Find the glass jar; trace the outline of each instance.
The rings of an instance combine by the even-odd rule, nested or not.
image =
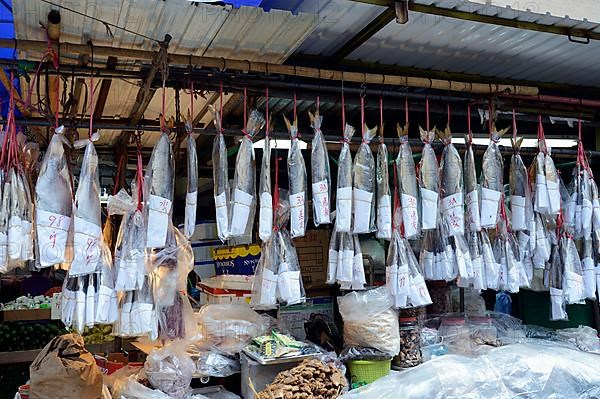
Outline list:
[[[393,362],[394,368],[409,368],[419,365],[422,361],[420,328],[416,317],[402,317],[399,319],[400,347],[400,353],[394,358]]]
[[[427,306],[427,313],[431,315],[439,315],[448,313],[452,312],[452,306],[451,289],[445,281],[428,281],[427,284],[430,295],[432,301],[431,305]]]

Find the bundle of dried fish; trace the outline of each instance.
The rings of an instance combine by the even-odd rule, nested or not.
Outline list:
[[[336,279],[338,264],[338,259],[340,248],[340,240],[339,236],[341,233],[338,234],[336,230],[334,224],[334,228],[331,234],[328,255],[328,259],[327,278],[326,283],[331,285],[336,283]]]
[[[502,155],[498,145],[500,139],[509,128],[497,132],[494,126],[490,136],[490,142],[484,154],[482,164],[481,212],[480,218],[482,228],[495,228],[497,223],[500,209],[499,206],[503,191],[503,179],[504,167]]]
[[[471,232],[477,232],[481,230],[479,200],[479,187],[478,187],[472,142],[472,136],[470,133],[465,137],[466,147],[464,158],[464,178],[466,198],[467,226]]]
[[[172,205],[174,193],[174,164],[171,143],[167,134],[163,132],[153,150],[144,178],[144,199],[147,205],[144,208],[147,232],[146,237],[146,248],[163,248],[166,244],[169,227],[172,225],[171,217],[172,213]]]
[[[481,240],[481,251],[483,263],[484,283],[487,289],[499,290],[500,268],[501,259],[497,259],[488,234],[486,230],[483,230],[478,233]]]
[[[585,297],[591,300],[595,300],[596,296],[596,282],[595,269],[593,249],[593,244],[591,238],[583,241],[582,255],[581,264],[583,277],[584,287],[584,291]]]
[[[545,271],[544,281],[546,286],[549,287],[551,304],[550,320],[567,320],[566,305],[563,288],[563,281],[564,265],[562,257],[563,253],[562,248],[558,245],[552,248],[552,257]]]
[[[353,172],[353,209],[354,219],[353,234],[369,233],[376,230],[375,210],[376,211],[374,196],[376,188],[375,161],[369,144],[377,132],[377,127],[370,129],[365,124],[363,127],[362,142],[354,159]]]
[[[572,238],[567,234],[563,234],[561,238],[562,259],[564,263],[563,286],[562,286],[566,304],[573,304],[582,302],[586,299],[582,267],[580,257],[574,242]]]
[[[533,255],[532,259],[534,267],[541,269],[545,267],[546,262],[550,261],[551,251],[551,240],[549,236],[549,232],[547,219],[539,213],[535,212],[534,227],[532,231],[532,237],[531,239],[534,245],[533,248]]]
[[[228,174],[228,170],[227,149],[222,131],[221,117],[220,112],[210,105],[209,108],[213,115],[213,120],[217,133],[213,142],[212,156],[213,168],[213,173],[214,195],[216,213],[217,229],[219,239],[224,242],[228,239],[230,234],[229,221],[230,193]]]
[[[353,279],[354,259],[354,240],[351,233],[340,233],[339,236],[340,242],[339,246],[337,268],[336,281],[340,284],[341,288],[347,290],[351,289]]]
[[[523,138],[511,139],[513,154],[511,158],[509,179],[510,195],[511,225],[512,231],[522,231],[528,229],[527,222],[529,220],[528,213],[531,200],[529,189],[528,176],[526,168],[519,152]]]
[[[322,224],[327,224],[331,223],[330,214],[331,182],[328,151],[322,131],[321,132],[322,117],[317,110],[314,114],[309,111],[309,115],[314,134],[312,142],[311,151],[312,203],[313,201],[313,220],[316,227]]]
[[[444,223],[447,230],[451,236],[462,236],[464,233],[464,211],[463,188],[463,165],[459,154],[452,142],[452,136],[449,126],[443,131],[437,131],[438,138],[443,142],[444,146],[441,158],[440,169],[441,195],[441,209]]]
[[[421,202],[422,230],[432,230],[438,228],[438,203],[439,181],[439,171],[437,158],[431,144],[435,138],[435,131],[426,131],[419,127],[421,138],[424,144],[419,169],[419,178]]]
[[[188,239],[193,235],[196,223],[197,198],[198,192],[198,164],[196,143],[193,137],[192,117],[188,112],[188,117],[185,124],[188,135],[187,144],[187,181],[186,200],[184,226],[184,234]]]
[[[419,236],[420,232],[420,227],[418,209],[418,190],[416,172],[412,151],[408,139],[408,124],[402,129],[398,123],[397,130],[400,141],[400,149],[396,161],[397,174],[400,193],[400,197],[404,235],[408,239],[413,239]]]
[[[158,339],[158,324],[157,315],[154,302],[150,278],[148,275],[144,280],[142,286],[139,290],[126,292],[121,295],[118,307],[118,318],[113,327],[113,333],[118,336],[125,337],[138,337],[147,336],[152,340]]]
[[[271,178],[270,161],[271,157],[270,140],[270,122],[267,126],[264,144],[259,185],[260,200],[259,219],[259,237],[264,242],[270,238],[273,231],[273,201],[271,191]]]
[[[380,135],[381,139],[378,148],[376,164],[377,198],[377,230],[376,237],[380,239],[391,240],[392,234],[392,226],[391,197],[388,170],[388,151],[383,139],[383,126],[382,124]]]
[[[229,221],[230,233],[230,237],[239,237],[251,235],[256,205],[256,174],[255,155],[252,140],[265,124],[265,121],[261,113],[256,110],[252,110],[246,124],[246,130],[241,140],[236,160],[236,164],[235,168],[232,207]]]
[[[423,271],[424,277],[429,280],[444,280],[449,281],[454,279],[458,275],[456,254],[449,236],[442,224],[438,222],[438,227],[434,230],[428,230],[424,232],[421,242],[420,263],[420,267]]]
[[[550,217],[556,217],[560,211],[560,183],[559,176],[552,159],[550,149],[547,145],[540,115],[538,123],[538,140],[539,152],[536,157],[535,168],[536,183],[535,202],[535,211]]]
[[[337,189],[336,194],[336,230],[339,232],[351,232],[352,226],[352,189],[353,185],[352,162],[352,156],[350,150],[349,143],[355,131],[351,125],[346,124],[344,129],[342,146],[339,157],[338,162]]]
[[[59,126],[52,137],[42,163],[36,186],[36,200],[35,204],[36,216],[36,235],[40,267],[46,267],[70,261],[70,255],[67,250],[69,231],[71,227],[72,205],[72,191],[70,174],[63,146],[69,142],[64,138],[64,126]]]
[[[288,119],[284,117],[286,125],[290,134],[291,144],[289,149],[287,162],[288,168],[290,212],[290,233],[292,238],[302,237],[305,235],[308,219],[308,203],[306,198],[307,190],[307,176],[305,162],[300,147],[298,138],[299,134],[297,123],[297,119],[291,123]]]

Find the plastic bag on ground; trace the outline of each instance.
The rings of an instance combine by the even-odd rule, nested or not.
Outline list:
[[[185,350],[185,344],[181,341],[158,349],[153,350],[148,356],[144,365],[144,371],[151,385],[157,389],[176,399],[185,398],[189,395],[190,389],[190,385],[195,369],[194,363]]]

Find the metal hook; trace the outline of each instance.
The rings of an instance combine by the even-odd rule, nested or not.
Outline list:
[[[361,90],[360,97],[365,98],[366,96],[366,84],[364,81],[361,85]]]

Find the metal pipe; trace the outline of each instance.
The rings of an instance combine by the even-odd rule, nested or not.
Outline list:
[[[582,106],[590,108],[600,109],[600,100],[595,100],[585,99],[548,95],[539,95],[531,96],[515,94],[500,94],[500,97],[515,100],[533,101],[551,103],[558,104],[571,105]]]

